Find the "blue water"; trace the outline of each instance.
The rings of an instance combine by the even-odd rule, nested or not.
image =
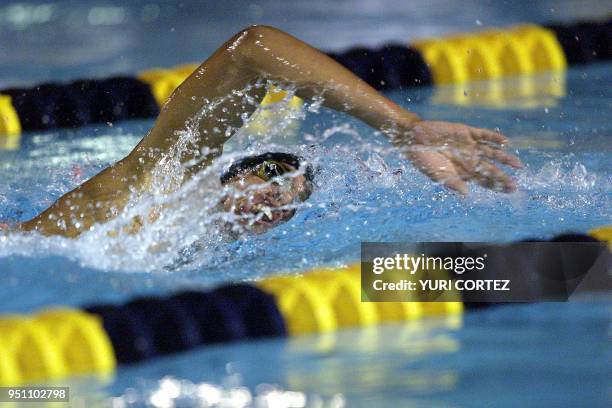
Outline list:
[[[0,313],[29,312],[54,304],[80,305],[94,302],[123,300],[144,293],[163,293],[233,280],[252,279],[286,269],[294,271],[323,264],[338,264],[358,258],[360,241],[415,241],[440,240],[506,241],[531,237],[545,238],[567,231],[583,231],[612,222],[612,132],[611,63],[570,69],[565,76],[537,77],[533,83],[561,83],[562,95],[541,92],[513,98],[494,108],[487,102],[487,87],[449,87],[388,93],[390,98],[428,119],[466,122],[481,127],[498,127],[513,141],[513,149],[527,166],[516,173],[519,191],[507,197],[475,188],[469,200],[462,200],[431,183],[397,155],[381,136],[348,117],[324,110],[308,114],[298,134],[290,140],[275,136],[265,142],[301,152],[318,166],[317,191],[292,221],[266,234],[198,253],[183,268],[167,273],[158,266],[173,264],[177,251],[166,252],[150,260],[131,243],[123,242],[128,254],[116,255],[108,248],[116,243],[108,239],[95,242],[0,236]],[[518,405],[605,406],[610,382],[609,301],[600,302],[514,306],[468,314],[463,322],[428,321],[420,325],[349,331],[334,335],[227,345],[173,356],[119,370],[113,379],[71,381],[78,399],[105,401],[112,396],[141,403],[161,389],[174,391],[181,384],[180,398],[188,399],[195,384],[238,398],[252,398],[269,398],[274,388],[286,398],[307,398],[311,404],[321,400],[332,406],[514,406]],[[397,1],[313,3],[259,2],[243,7],[232,1],[202,7],[200,2],[165,3],[131,2],[129,7],[116,2],[88,5],[75,1],[23,2],[0,5],[0,54],[0,86],[114,73],[200,60],[240,27],[257,22],[276,25],[324,49],[334,50],[358,43],[374,45],[389,41],[531,21],[536,22],[598,16],[607,11],[605,2],[594,1],[578,8],[571,2],[538,2],[519,8],[512,2],[436,2],[429,8]],[[153,123],[149,120],[22,135],[19,150],[0,150],[0,220],[27,220],[70,189],[129,152]],[[515,90],[522,82],[510,79],[498,85]],[[474,103],[456,106],[457,95]]]

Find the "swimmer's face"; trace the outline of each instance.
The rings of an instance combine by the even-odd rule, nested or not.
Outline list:
[[[295,209],[290,207],[296,203],[305,201],[312,192],[312,183],[300,174],[290,174],[274,177],[270,179],[263,175],[261,171],[255,170],[252,172],[238,176],[226,184],[235,190],[235,194],[224,197],[222,203],[224,211],[231,212],[239,216],[239,223],[250,232],[258,234],[287,221],[295,215]],[[296,171],[294,167],[287,164],[281,164],[285,173],[292,173]]]

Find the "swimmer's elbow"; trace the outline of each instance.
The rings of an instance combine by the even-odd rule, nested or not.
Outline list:
[[[264,47],[268,48],[277,41],[279,36],[286,36],[286,34],[280,30],[270,26],[262,25],[252,25],[241,30],[229,40],[228,50],[239,55],[242,61],[248,64],[252,64],[256,54],[256,51],[261,49]]]
[[[263,25],[252,25],[243,29],[236,34],[236,37],[244,37],[247,43],[255,43],[256,40],[272,36],[281,35],[285,33],[278,29],[271,26]]]

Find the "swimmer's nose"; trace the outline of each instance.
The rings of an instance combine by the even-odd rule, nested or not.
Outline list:
[[[266,201],[265,198],[265,194],[259,193],[259,192],[254,194],[252,200],[252,204],[256,205],[259,204],[263,203]]]
[[[264,189],[266,190],[261,190],[254,193],[252,199],[252,205],[262,204],[273,205],[271,206],[279,205],[277,198],[278,193],[273,190],[275,189]]]

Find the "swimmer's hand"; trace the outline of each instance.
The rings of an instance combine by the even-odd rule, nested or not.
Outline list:
[[[473,180],[485,188],[508,193],[516,190],[516,185],[512,177],[499,168],[494,162],[498,162],[516,168],[522,168],[522,163],[518,158],[503,149],[509,144],[508,139],[498,132],[485,129],[471,127],[464,124],[432,121],[419,121],[410,125],[409,130],[391,135],[391,142],[403,152],[415,165],[421,171],[431,178],[466,196],[469,190],[466,181]]]

